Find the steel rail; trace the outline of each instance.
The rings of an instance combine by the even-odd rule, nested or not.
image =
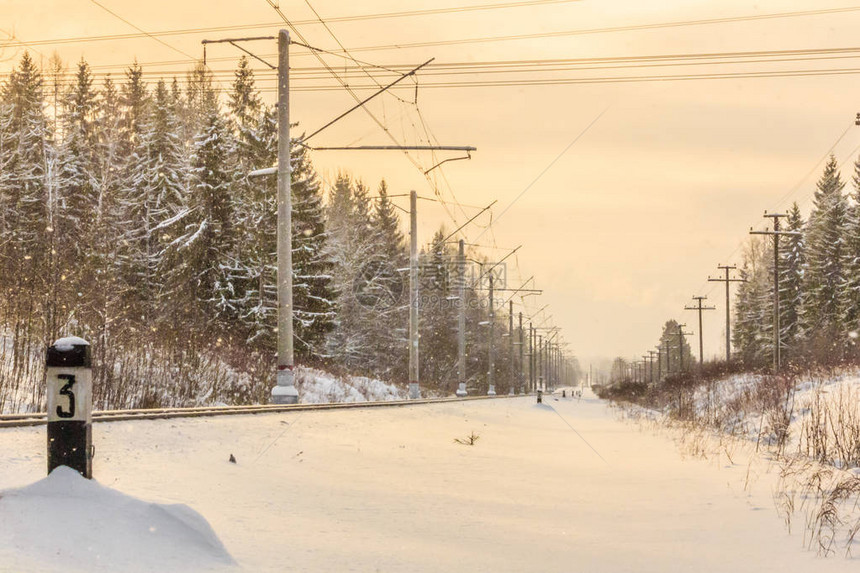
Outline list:
[[[93,422],[107,422],[201,417],[210,416],[239,415],[294,412],[385,407],[397,407],[478,400],[510,398],[510,395],[488,396],[475,396],[444,398],[432,398],[412,400],[400,400],[365,402],[351,402],[281,405],[218,406],[173,408],[93,411]],[[38,426],[47,424],[47,416],[45,412],[0,415],[0,428]]]

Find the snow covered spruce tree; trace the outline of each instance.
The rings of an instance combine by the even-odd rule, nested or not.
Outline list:
[[[54,189],[52,168],[54,155],[51,128],[45,110],[42,76],[29,54],[25,53],[18,65],[0,87],[0,286],[4,295],[0,298],[0,323],[11,336],[11,348],[7,349],[7,361],[0,366],[0,409],[32,409],[31,404],[38,404],[44,391],[41,383],[28,388],[26,383],[38,374],[41,365],[31,352],[48,338],[48,310],[53,307],[48,296],[51,264],[52,228],[49,224],[48,209]],[[16,392],[19,387],[32,391]]]
[[[842,292],[843,296],[842,307],[844,313],[843,322],[848,333],[848,342],[856,356],[858,348],[858,333],[860,333],[860,158],[854,164],[854,175],[852,179],[854,192],[852,197],[853,201],[848,211],[845,242],[846,253],[845,264],[846,283]]]
[[[835,158],[831,156],[817,185],[817,189],[814,195],[814,206],[807,225],[806,246],[807,265],[804,273],[802,327],[811,350],[817,357],[831,359],[839,356],[845,345],[847,333],[844,322],[845,313],[842,304],[846,301],[843,293],[846,283],[846,262],[847,250],[845,241],[848,218],[848,202],[842,191],[844,186]]]
[[[98,124],[98,104],[89,65],[82,59],[78,65],[74,83],[66,95],[60,120],[63,137],[58,156],[59,174],[55,226],[57,271],[60,276],[58,297],[66,304],[66,319],[77,325],[82,333],[89,330],[89,326],[102,322],[99,318],[99,288],[91,283],[100,278],[95,270],[103,270],[103,261],[98,248],[105,246],[97,240],[97,233],[106,231],[101,226],[100,214],[101,200]]]
[[[745,365],[756,366],[767,364],[772,352],[773,299],[772,292],[772,249],[767,246],[773,241],[757,238],[751,238],[744,249],[742,265],[739,273],[744,282],[740,283],[735,297],[734,316],[734,327],[732,333],[732,343],[736,350],[735,353]]]
[[[325,227],[325,219],[321,189],[317,176],[304,147],[294,145],[291,156],[292,176],[292,237],[293,291],[295,349],[298,360],[319,360],[325,351],[327,335],[334,329],[336,316],[335,294],[331,284],[334,264],[326,247],[328,237]]]
[[[789,235],[782,239],[780,246],[780,333],[782,348],[781,352],[784,360],[791,360],[799,355],[802,349],[800,343],[802,339],[800,314],[801,310],[804,267],[806,260],[805,254],[804,223],[798,206],[795,201],[788,213],[786,229],[799,235]]]
[[[239,175],[234,186],[235,219],[240,230],[237,234],[237,255],[235,267],[231,271],[236,289],[232,302],[237,311],[239,336],[253,345],[274,348],[276,336],[274,330],[277,308],[275,276],[276,224],[277,212],[275,182],[272,178],[249,179],[246,174],[256,169],[273,166],[277,160],[277,136],[275,127],[271,125],[271,114],[263,105],[255,88],[253,72],[248,65],[247,59],[243,57],[240,61],[226,106],[230,113],[228,123],[236,142],[234,150]]]
[[[25,53],[17,67],[12,71],[0,92],[2,103],[0,111],[0,223],[0,283],[3,287],[2,318],[4,325],[15,333],[13,353],[16,366],[22,363],[28,344],[48,335],[33,318],[39,316],[43,306],[51,252],[53,227],[49,224],[48,209],[54,191],[50,181],[51,131],[45,111],[42,76],[29,54]]]
[[[378,188],[378,197],[371,215],[371,221],[377,241],[376,260],[378,264],[365,266],[365,284],[374,287],[369,293],[376,311],[375,332],[373,339],[373,352],[376,364],[376,375],[388,380],[405,380],[408,376],[407,346],[408,304],[408,275],[402,270],[408,267],[408,254],[405,237],[400,227],[400,219],[394,205],[390,199],[386,182],[382,179]]]
[[[161,293],[165,287],[162,258],[165,250],[179,233],[183,218],[191,211],[186,205],[188,164],[183,145],[179,137],[179,123],[170,94],[163,80],[158,82],[153,93],[146,98],[149,103],[143,116],[138,121],[139,129],[132,139],[131,161],[128,166],[123,205],[125,220],[133,223],[125,226],[122,238],[122,273],[125,284],[127,313],[131,320],[143,330],[149,332],[158,332],[173,313],[169,300],[161,300]]]
[[[337,315],[335,328],[328,342],[329,354],[339,363],[351,371],[371,374],[372,354],[372,331],[371,326],[373,305],[366,304],[361,297],[356,297],[355,289],[363,287],[362,268],[369,261],[373,260],[374,247],[373,232],[370,222],[370,199],[366,188],[362,182],[353,182],[350,176],[340,172],[330,193],[330,200],[326,213],[329,236],[328,244],[330,256],[333,262],[333,287],[337,297]]]
[[[691,356],[691,350],[685,336],[679,334],[679,324],[675,319],[670,319],[664,323],[659,341],[659,345],[663,353],[663,373],[676,374],[680,371],[682,364],[684,370],[689,369],[692,363]],[[668,346],[668,360],[666,356],[666,349]],[[682,345],[679,348],[679,339]]]
[[[233,267],[236,241],[231,192],[237,175],[234,157],[232,137],[226,127],[213,96],[203,130],[195,137],[191,161],[191,183],[185,208],[189,211],[180,221],[180,232],[169,244],[166,252],[165,289],[171,300],[175,322],[193,325],[192,336],[205,336],[211,339],[212,331],[206,333],[207,327],[214,327],[214,332],[221,333],[235,317],[235,309],[231,303],[235,296],[235,290],[230,280],[229,269]]]
[[[421,301],[419,330],[421,343],[421,379],[426,381],[432,387],[453,392],[456,388],[457,372],[457,339],[456,335],[457,319],[457,307],[451,297],[456,294],[456,268],[454,264],[456,253],[444,241],[446,234],[444,228],[440,228],[434,235],[428,249],[421,253],[420,283],[421,287]],[[496,334],[502,329],[496,328]],[[504,373],[506,369],[497,369]],[[495,348],[503,348],[497,344]]]

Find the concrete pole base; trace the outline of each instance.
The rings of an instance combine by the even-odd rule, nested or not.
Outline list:
[[[289,369],[279,370],[277,374],[277,385],[271,389],[271,403],[283,405],[286,404],[298,404],[298,392],[294,384],[294,373]]]
[[[456,396],[461,397],[465,397],[467,394],[466,386],[465,383],[460,383],[458,388],[456,392]]]
[[[496,396],[495,386],[493,385],[492,384],[489,388],[487,395],[490,396]]]
[[[416,382],[409,382],[409,399],[419,399],[420,397],[419,384]]]

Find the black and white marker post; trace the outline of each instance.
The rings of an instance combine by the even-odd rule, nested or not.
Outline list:
[[[88,342],[78,337],[70,337],[57,340],[47,351],[46,363],[47,369],[47,420],[48,474],[61,465],[72,468],[88,479],[92,479],[92,389],[91,348]]]

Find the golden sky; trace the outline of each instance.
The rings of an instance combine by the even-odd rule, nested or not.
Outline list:
[[[751,225],[763,226],[762,212],[784,210],[796,199],[807,213],[815,181],[831,146],[838,160],[849,165],[856,159],[860,128],[853,128],[860,79],[857,52],[788,54],[784,51],[859,47],[860,7],[846,0],[759,1],[633,0],[526,1],[510,0],[364,0],[281,0],[275,3],[311,45],[330,51],[346,47],[356,59],[385,67],[421,64],[432,57],[436,66],[418,75],[417,106],[414,81],[368,106],[400,144],[474,145],[472,160],[449,163],[426,179],[421,171],[454,154],[414,153],[411,160],[399,152],[316,152],[312,159],[326,182],[343,168],[375,188],[383,176],[394,194],[416,189],[421,197],[441,197],[447,204],[420,201],[420,241],[427,242],[439,224],[451,229],[497,198],[490,230],[488,216],[466,230],[465,240],[485,245],[487,255],[523,245],[509,266],[510,283],[533,276],[543,296],[527,298],[527,313],[544,306],[583,365],[600,356],[638,357],[655,346],[665,319],[685,320],[697,334],[696,314],[682,309],[694,295],[707,295],[718,311],[705,314],[705,357],[724,353],[724,292],[721,284],[706,282],[718,264],[740,263],[741,248]],[[283,20],[267,1],[0,0],[0,37],[11,34],[45,63],[55,50],[70,65],[84,56],[97,73],[122,77],[122,70],[136,57],[148,78],[181,76],[202,53],[200,40],[276,34]],[[310,132],[356,103],[327,74],[305,48],[291,47],[293,76],[292,119]],[[391,145],[393,140],[361,110],[314,138],[314,145]],[[209,64],[227,88],[240,51],[223,43],[208,47]],[[367,76],[349,74],[351,61],[326,55],[325,62],[357,88],[373,83]],[[21,43],[2,40],[0,71],[5,73],[21,54]],[[242,44],[275,64],[275,42]],[[253,62],[263,88],[274,88],[273,76],[261,62]],[[680,55],[682,60],[606,61],[593,59]],[[432,10],[513,3],[518,7],[426,13]],[[445,64],[461,64],[460,75],[439,75]],[[398,76],[381,69],[373,78],[383,84]],[[522,72],[498,63],[530,61]],[[80,38],[116,35],[127,37],[84,41]],[[653,76],[653,81],[626,81],[636,76]],[[725,57],[736,52],[767,52],[763,54]],[[309,5],[329,24],[320,26]],[[433,87],[435,82],[473,84]],[[818,70],[842,70],[839,74],[821,75]],[[760,77],[774,71],[790,77]],[[374,14],[388,17],[343,19]],[[393,12],[423,12],[394,17]]]

